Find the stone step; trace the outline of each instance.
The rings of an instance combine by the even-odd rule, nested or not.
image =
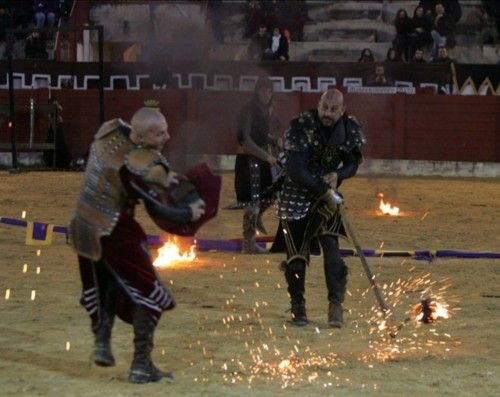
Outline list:
[[[365,41],[372,42],[376,41],[376,31],[372,29],[362,29],[350,30],[329,28],[318,31],[308,33],[304,36],[305,41],[326,41],[330,42],[343,41]]]
[[[313,49],[308,55],[307,60],[311,62],[357,62],[360,54],[359,50],[333,49]]]
[[[336,20],[348,20],[365,19],[376,20],[380,18],[381,14],[381,10],[377,9],[335,9],[331,9],[329,13],[330,18]]]

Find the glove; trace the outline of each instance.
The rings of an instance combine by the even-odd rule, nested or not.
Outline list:
[[[339,205],[343,203],[343,199],[340,195],[339,193],[332,189],[328,189],[320,198],[320,200],[324,201],[330,211],[335,212],[337,211]]]

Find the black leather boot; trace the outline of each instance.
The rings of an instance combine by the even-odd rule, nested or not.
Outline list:
[[[114,315],[104,311],[101,316],[99,326],[94,330],[95,340],[95,345],[93,355],[93,359],[95,364],[99,366],[108,367],[115,366],[115,360],[112,353],[111,348],[111,333],[113,324]]]
[[[128,380],[133,383],[144,384],[142,383],[157,382],[163,380],[170,382],[174,380],[172,373],[168,372],[163,372],[154,365],[151,359],[151,353],[153,349],[153,343],[155,324],[146,312],[142,307],[137,306],[133,315],[134,341],[134,355],[129,374]]]
[[[304,297],[305,289],[305,271],[306,265],[303,259],[296,259],[284,265],[285,269],[285,277],[288,285],[288,289],[291,299],[291,305],[292,323],[298,326],[303,326],[308,324]]]
[[[328,323],[330,327],[337,328],[341,328],[344,326],[343,313],[343,308],[341,303],[337,302],[331,302],[329,303],[328,314]]]
[[[111,346],[111,336],[115,314],[115,305],[117,290],[117,286],[114,280],[106,270],[105,265],[101,264],[98,273],[98,278],[100,282],[100,296],[99,321],[97,326],[94,330],[95,342],[93,357],[94,363],[99,366],[108,367],[115,366],[115,360],[112,353]]]
[[[293,324],[299,326],[304,326],[308,324],[309,323],[307,318],[306,311],[305,303],[299,303],[291,305],[292,321]]]
[[[325,265],[325,275],[327,280],[328,298],[329,302],[328,315],[328,323],[331,327],[340,328],[344,327],[343,310],[342,304],[344,301],[346,290],[348,269],[342,260],[332,266]]]

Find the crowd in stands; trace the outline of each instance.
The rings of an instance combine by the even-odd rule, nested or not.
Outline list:
[[[289,60],[288,47],[289,41],[302,41],[304,25],[308,19],[306,0],[297,0],[293,1],[281,0],[247,0],[245,14],[245,25],[244,38],[250,39],[250,43],[248,55],[251,60],[277,60],[282,61]]]
[[[396,35],[393,41],[393,47],[397,54],[395,57],[398,61],[403,60],[409,63],[413,58],[416,50],[432,44],[431,54],[432,60],[438,57],[438,48],[445,46],[451,48],[455,47],[455,29],[456,23],[460,20],[462,13],[460,3],[456,0],[421,0],[419,5],[415,9],[411,19],[404,9],[399,10],[394,21]]]
[[[60,18],[67,18],[71,10],[73,0],[0,0],[0,59],[6,58],[6,51],[7,29],[17,29],[19,32],[15,34],[15,40],[24,40],[24,58],[44,59],[48,58],[47,46],[49,41],[53,41],[54,37],[50,30],[54,28]],[[21,33],[23,29],[33,29],[29,34]]]

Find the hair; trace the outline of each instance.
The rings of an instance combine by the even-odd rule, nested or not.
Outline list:
[[[425,10],[423,6],[419,4],[419,5],[416,6],[414,10],[413,15],[415,18],[418,9],[422,9],[424,16],[425,14]]]
[[[398,50],[396,48],[392,47],[390,47],[387,52],[386,59],[386,61],[393,62],[400,62],[402,61],[402,57]],[[390,54],[393,50],[395,54],[395,56],[394,60],[390,59]]]
[[[158,110],[151,108],[147,107],[143,107],[138,110],[133,115],[130,123],[132,128],[131,137],[137,137],[145,134],[151,129],[152,125],[166,121],[164,115]]]
[[[366,55],[364,54],[367,50],[368,54],[366,57],[371,61],[374,61],[374,57],[372,52],[370,48],[366,48],[362,49],[360,56],[358,60],[358,62],[362,61]]]
[[[404,12],[405,16],[404,14],[404,18],[407,18],[408,16],[407,11],[404,9],[402,8],[398,10],[396,14],[396,19],[399,19],[400,18],[399,14],[402,12]]]

